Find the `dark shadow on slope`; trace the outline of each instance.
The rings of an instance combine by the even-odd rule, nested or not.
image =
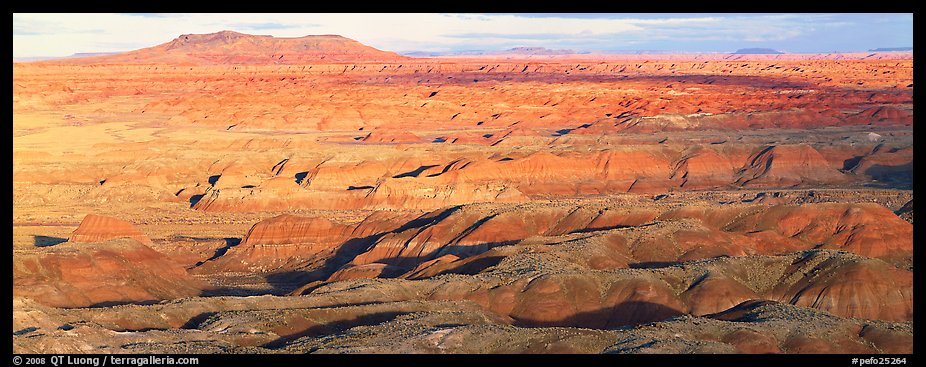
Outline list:
[[[267,274],[264,278],[272,288],[270,294],[281,295],[288,294],[301,287],[313,282],[325,280],[335,272],[343,267],[358,255],[368,250],[373,243],[382,235],[377,234],[365,237],[350,239],[339,246],[334,255],[326,259],[321,267],[311,270],[299,270],[278,272]]]
[[[364,237],[350,239],[341,244],[332,256],[324,260],[323,264],[313,269],[274,272],[264,275],[265,281],[270,285],[271,289],[262,292],[249,289],[230,287],[221,287],[203,291],[201,295],[205,297],[230,295],[243,296],[266,294],[282,295],[288,294],[301,287],[328,279],[332,274],[350,262],[358,255],[368,250],[372,244],[387,234],[400,232],[416,228],[423,228],[440,222],[459,209],[462,206],[455,206],[439,212],[431,212],[418,217],[393,230],[374,234]],[[303,294],[311,292],[312,288],[304,290]]]
[[[614,226],[591,227],[584,228],[571,231],[569,234],[588,233],[590,232],[603,231],[626,228],[639,227],[641,226],[638,226],[612,225]]]
[[[34,246],[39,247],[47,247],[57,245],[61,243],[67,242],[68,240],[67,238],[39,235],[33,235]]]
[[[452,214],[462,208],[462,205],[457,205],[437,213],[432,212],[426,213],[412,220],[393,230],[381,234],[380,237],[390,233],[400,233],[409,229],[430,226],[440,222],[447,218]]]
[[[301,185],[308,174],[308,172],[299,172],[294,175],[295,180],[296,184],[297,184]]]
[[[161,300],[145,300],[143,301],[106,301],[93,304],[86,307],[87,308],[105,308],[117,306],[130,305],[139,305],[144,306],[157,304],[161,302]]]
[[[224,296],[243,297],[258,296],[272,294],[271,292],[267,290],[236,287],[217,287],[208,289],[202,291],[199,296],[202,297],[217,297]]]
[[[410,230],[421,231],[444,220],[463,207],[455,206],[439,211],[429,212],[409,221],[395,229],[359,238],[353,238],[339,245],[332,256],[328,257],[321,266],[304,270],[293,270],[274,272],[264,275],[265,280],[271,288],[264,292],[255,293],[252,289],[238,289],[231,287],[213,289],[202,292],[202,296],[241,295],[269,294],[280,295],[288,294],[311,283],[325,281],[335,272],[339,270],[349,263],[358,255],[367,251],[377,241],[386,235],[399,233]],[[424,255],[420,257],[398,257],[379,260],[377,262],[400,267],[407,271],[420,263],[447,253],[455,253],[462,257],[477,255],[497,246],[514,244],[519,241],[505,241],[503,242],[483,243],[472,245],[450,245],[441,247],[433,253]],[[492,217],[488,217],[481,220],[463,232],[464,236]],[[481,265],[473,265],[472,268],[463,269],[459,271],[475,271]],[[302,293],[306,294],[312,292],[313,288],[303,289]],[[489,260],[481,266],[489,267]],[[449,243],[454,243],[459,239],[454,239]]]
[[[216,259],[226,254],[228,250],[237,245],[241,242],[242,238],[224,238],[226,244],[222,247],[215,250],[214,254],[209,258],[205,260],[195,263],[194,267],[200,266],[205,263]]]
[[[348,186],[347,191],[362,190],[367,190],[374,189],[374,187],[372,186],[367,185],[363,186]]]
[[[653,269],[669,267],[676,265],[681,264],[681,262],[675,261],[650,261],[648,262],[640,262],[629,264],[629,268],[634,269]]]
[[[474,223],[469,227],[465,229],[458,235],[449,242],[452,243],[456,243],[464,238],[470,234],[483,224],[487,222],[492,219],[498,215],[498,212],[489,216],[480,219]]]
[[[205,312],[191,318],[179,328],[184,329],[198,329],[202,323],[211,317],[217,314],[217,312]]]
[[[767,194],[768,193],[762,192],[758,192],[753,198],[749,199],[743,199],[742,202],[744,203],[748,203],[757,202],[755,201],[761,202],[761,199],[765,198]]]
[[[426,170],[435,167],[439,166],[437,165],[424,165],[414,170],[396,175],[391,178],[397,178],[412,177],[416,178],[422,173]]]
[[[449,171],[453,166],[463,160],[461,159],[463,158],[452,161],[446,165],[445,166],[440,172],[428,175],[427,177],[436,177],[441,175]],[[468,163],[465,163],[460,167],[457,169],[462,169],[467,167],[471,162],[466,162]]]
[[[311,337],[335,334],[357,326],[372,325],[376,325],[393,320],[398,316],[406,314],[406,312],[393,311],[389,312],[382,312],[359,315],[353,318],[343,320],[333,321],[328,323],[316,325],[297,333],[286,335],[265,344],[261,346],[270,349],[279,349],[286,346],[290,342],[303,337]]]
[[[204,194],[197,194],[199,195],[194,195],[190,197],[189,201],[190,205],[190,208],[194,207],[204,196]]]
[[[582,312],[556,320],[545,320],[515,319],[514,325],[521,327],[575,327],[595,329],[612,329],[656,322],[683,315],[682,311],[657,303],[642,301],[631,301],[621,303],[614,306],[586,312]]]
[[[269,294],[278,295],[284,295],[289,293],[301,286],[325,276],[324,268],[313,271],[287,271],[271,273],[265,276],[266,281],[272,288]]]
[[[913,182],[913,169],[912,162],[910,162],[905,164],[893,166],[877,164],[871,166],[863,172],[863,173],[884,184],[888,186],[888,187],[902,189],[911,189]]]
[[[387,274],[377,277],[385,279],[398,277],[411,271],[423,263],[448,255],[454,255],[461,258],[453,262],[454,266],[431,276],[423,277],[414,277],[408,279],[419,279],[448,274],[475,275],[500,263],[508,255],[487,255],[488,252],[497,247],[517,244],[521,240],[488,242],[466,245],[448,245],[440,247],[429,253],[424,253],[419,256],[399,256],[377,259],[375,263],[384,264],[397,268],[398,273],[393,276]]]
[[[28,327],[23,329],[16,331],[13,332],[13,336],[20,336],[37,331],[39,329],[35,327]]]
[[[858,164],[865,156],[855,156],[855,157],[848,159],[846,159],[843,163],[843,168],[841,168],[845,171],[849,171],[856,167]]]
[[[561,136],[569,134],[570,132],[574,130],[573,128],[570,128],[566,129],[562,129],[558,130],[551,135],[553,136]]]
[[[766,300],[756,299],[754,300],[748,300],[741,303],[726,310],[717,313],[705,315],[702,317],[719,320],[737,322],[757,322],[761,321],[765,318],[761,311],[763,307],[781,303],[781,302]]]
[[[497,265],[507,257],[505,256],[487,256],[477,258],[470,261],[466,261],[459,265],[441,272],[437,274],[437,276],[441,275],[450,274],[473,275],[477,274],[487,269]]]
[[[558,130],[551,135],[555,137],[566,135],[577,129],[583,129],[588,128],[592,125],[590,124],[583,124],[575,128],[567,128]]]

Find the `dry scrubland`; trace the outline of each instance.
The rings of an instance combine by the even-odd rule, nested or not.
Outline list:
[[[185,36],[160,46],[115,56],[13,65],[13,352],[476,353],[912,353],[913,171],[912,57],[908,54],[764,56],[558,57],[459,59],[413,59],[377,50],[340,37],[277,39],[226,33]]]

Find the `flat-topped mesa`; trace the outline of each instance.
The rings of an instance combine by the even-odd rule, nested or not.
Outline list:
[[[79,59],[71,59],[60,62],[81,64],[132,63],[198,64],[287,64],[355,62],[389,62],[407,60],[404,56],[370,47],[354,40],[337,35],[312,35],[301,37],[284,38],[267,35],[252,35],[229,31],[207,34],[185,34],[167,43],[151,47],[118,54]]]
[[[88,214],[82,221],[78,228],[73,232],[69,239],[70,242],[81,243],[99,242],[119,238],[129,238],[134,239],[144,244],[149,245],[152,243],[148,236],[141,232],[131,223],[112,217],[93,214]]]

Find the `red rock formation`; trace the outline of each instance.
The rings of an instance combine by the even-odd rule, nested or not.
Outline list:
[[[700,189],[724,187],[730,185],[734,180],[734,175],[738,162],[734,163],[729,157],[725,157],[710,149],[701,149],[685,156],[675,164],[674,170],[669,178],[675,180],[681,180],[680,187],[688,189]]]
[[[372,264],[355,265],[349,265],[337,271],[330,276],[327,281],[331,282],[355,279],[390,278],[402,273],[402,269],[385,264],[377,263],[370,263]]]
[[[592,328],[611,328],[662,320],[682,314],[685,307],[663,281],[635,278],[619,280],[609,285],[593,275],[585,274],[547,274],[531,279],[521,279],[512,283],[490,288],[441,287],[427,297],[432,300],[447,300],[470,299],[497,314],[509,316],[516,325],[532,327],[549,326],[566,326]]]
[[[535,194],[556,195],[587,194],[630,191],[638,181],[642,182],[648,179],[658,182],[654,187],[665,187],[669,173],[668,161],[650,153],[636,150],[615,150],[586,153],[575,153],[559,155],[542,150],[522,158],[479,161],[455,171],[450,171],[440,176],[450,180],[477,182],[491,181],[517,184],[518,190],[528,195]]]
[[[508,305],[497,304],[496,309],[501,310],[512,308],[508,313],[518,324],[528,326],[567,326],[600,327],[608,325],[608,318],[603,319],[598,315],[593,315],[593,312],[600,312],[602,307],[598,281],[594,277],[545,275],[532,280],[511,299],[512,304]]]
[[[602,302],[609,314],[604,327],[614,327],[651,322],[665,319],[683,314],[686,307],[666,283],[662,281],[649,279],[641,277],[617,281],[610,286]]]
[[[849,120],[857,124],[880,125],[903,124],[909,126],[913,124],[913,113],[912,111],[891,106],[877,106],[868,108],[848,118]]]
[[[775,255],[821,247],[849,251],[860,255],[904,262],[912,257],[912,226],[878,204],[824,204],[735,207],[708,210],[704,207],[682,207],[660,214],[652,209],[605,208],[599,209],[576,206],[533,207],[528,210],[517,206],[470,205],[437,210],[415,218],[408,216],[390,216],[381,211],[354,225],[343,225],[321,218],[306,218],[284,215],[258,223],[248,233],[243,242],[206,268],[216,266],[226,269],[293,269],[335,255],[347,241],[370,241],[361,247],[344,253],[354,265],[380,263],[402,268],[414,279],[426,278],[458,268],[465,269],[470,261],[490,261],[474,257],[496,247],[552,236],[581,233],[594,233],[582,252],[561,254],[562,258],[595,269],[624,268],[636,263],[690,261],[725,256],[743,256],[753,254]],[[645,235],[628,236],[620,232],[603,232],[608,230],[648,225]],[[429,262],[450,255],[463,260]]]
[[[681,208],[668,211],[660,216],[660,220],[696,219],[702,222],[709,230],[718,232],[695,237],[705,244],[716,249],[728,248],[731,252],[721,254],[739,256],[744,253],[780,254],[817,247],[838,249],[864,256],[893,260],[913,257],[912,225],[904,221],[882,206],[871,203],[850,204],[834,203],[817,204],[796,206],[792,205],[762,206],[708,210],[701,208]],[[676,232],[671,235],[677,243],[685,243],[684,238],[694,233]],[[688,260],[698,258],[689,256]]]
[[[833,354],[837,353],[837,349],[835,347],[830,341],[801,335],[794,335],[785,340],[782,344],[782,348],[785,349],[788,353],[797,354]]]
[[[913,345],[913,340],[912,335],[908,335],[897,330],[877,325],[870,324],[863,327],[859,335],[864,339],[873,344],[884,353],[896,353],[903,354],[914,350]]]
[[[402,275],[402,277],[408,279],[414,280],[419,279],[423,279],[439,275],[453,267],[456,261],[461,260],[457,255],[447,254],[431,260],[425,261],[421,263],[413,269]]]
[[[734,345],[739,353],[756,354],[782,353],[778,341],[774,336],[752,330],[746,328],[742,328],[725,335],[722,339],[723,342]]]
[[[883,262],[875,260],[863,260],[847,264],[840,264],[834,259],[829,259],[814,268],[814,273],[808,275],[785,291],[781,299],[793,304],[825,310],[840,316],[897,321],[911,321],[913,316],[913,272],[897,269]]]
[[[808,145],[765,147],[747,159],[744,148],[697,148],[692,152],[677,152],[676,148],[644,147],[587,152],[552,153],[544,150],[520,157],[516,154],[482,157],[474,156],[449,160],[411,158],[319,163],[310,168],[305,165],[292,175],[269,174],[256,167],[245,168],[241,165],[214,168],[222,172],[212,184],[200,182],[199,186],[176,193],[176,201],[186,197],[193,202],[193,209],[216,212],[276,211],[309,208],[338,209],[431,209],[475,202],[523,202],[530,199],[630,192],[659,193],[674,189],[689,190],[732,188],[739,186],[771,188],[850,185],[856,181],[876,179],[905,184],[912,182],[909,150],[889,153],[899,158],[899,164],[876,160],[889,154],[862,157],[858,169],[850,171],[854,176],[837,171],[832,165],[845,161],[846,152],[836,151],[832,162]],[[759,202],[767,203],[768,197]]]
[[[738,174],[737,183],[744,186],[775,187],[795,186],[806,182],[821,183],[840,183],[849,180],[843,174],[831,167],[818,151],[807,145],[782,145],[766,147],[750,157],[746,166]]]
[[[745,301],[761,298],[758,294],[735,280],[722,276],[709,273],[695,283],[690,288],[680,295],[682,300],[684,300],[688,307],[688,313],[695,316],[700,316],[717,313],[731,308]]]
[[[598,212],[598,215],[593,218],[590,222],[583,226],[585,230],[630,227],[638,226],[652,222],[658,216],[658,211],[653,209],[641,208],[635,208],[631,209],[625,208],[608,208]]]
[[[257,222],[247,233],[240,244],[230,249],[224,256],[205,264],[199,271],[208,272],[220,269],[224,271],[270,271],[284,269],[295,269],[335,255],[340,245],[349,239],[355,227],[333,222],[327,219],[318,217],[311,218],[285,214]]]
[[[320,243],[326,243],[340,240],[350,233],[350,227],[333,222],[324,218],[309,218],[292,215],[284,214],[260,222],[254,225],[243,239],[242,246],[249,246],[287,244]]]
[[[912,184],[913,178],[913,151],[912,147],[902,149],[900,148],[890,148],[879,144],[873,148],[871,152],[858,158],[856,164],[849,168],[851,172],[857,175],[864,175],[881,182],[895,182],[903,184]]]
[[[27,297],[47,305],[57,307],[85,307],[94,305],[144,302],[195,296],[208,286],[188,275],[185,269],[168,258],[133,239],[124,238],[83,244],[64,244],[55,246],[46,251],[16,255],[14,259],[13,274],[13,295]]]
[[[460,255],[473,255],[489,250],[485,243],[476,243],[469,246],[454,246],[464,235],[478,227],[477,223],[488,215],[478,210],[468,210],[464,209],[454,208],[434,211],[421,216],[414,221],[420,225],[407,227],[400,231],[395,231],[385,234],[376,241],[367,252],[359,255],[354,259],[355,263],[360,264],[380,262],[398,266],[413,267],[421,262],[433,259],[447,254]]]
[[[146,235],[135,228],[131,223],[111,217],[93,214],[88,214],[82,221],[78,228],[74,231],[69,239],[70,242],[80,243],[84,243],[105,241],[118,238],[131,238],[144,244],[150,245],[151,241]]]

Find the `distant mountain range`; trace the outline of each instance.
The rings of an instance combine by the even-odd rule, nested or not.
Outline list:
[[[441,52],[423,51],[408,51],[401,54],[411,57],[443,57],[466,56],[550,56],[573,55],[682,55],[686,54],[695,55],[704,55],[708,54],[719,55],[783,55],[791,53],[770,48],[747,48],[739,49],[733,52],[705,52],[658,50],[617,50],[595,51],[577,51],[569,49],[547,49],[543,47],[518,47],[505,50],[474,50]],[[879,48],[866,50],[870,52],[887,52],[912,51],[913,47],[895,47],[893,48]],[[863,51],[837,51],[832,52],[810,53],[795,53],[798,54],[846,54]]]
[[[420,57],[455,56],[496,56],[507,55],[530,56],[543,56],[564,55],[587,54],[591,54],[591,52],[585,51],[577,51],[569,49],[548,49],[544,47],[515,47],[505,50],[475,50],[444,52],[414,51],[403,53],[405,56]]]
[[[403,55],[370,47],[354,40],[337,35],[312,35],[301,37],[285,38],[266,35],[252,35],[229,31],[206,34],[190,34],[182,35],[171,41],[155,46],[121,53],[107,52],[78,53],[65,57],[34,57],[14,58],[13,63],[39,61],[58,63],[87,64],[122,63],[209,64],[291,64],[365,62],[393,62],[407,60],[411,57],[466,57],[543,59],[550,58],[594,57],[620,57],[631,55],[636,58],[644,58],[648,55],[666,55],[665,57],[692,55],[696,57],[727,57],[742,55],[768,55],[755,57],[777,57],[776,55],[795,55],[799,57],[812,57],[816,54],[790,54],[770,48],[745,48],[732,52],[685,52],[658,50],[640,50],[578,51],[570,49],[550,49],[543,47],[516,47],[504,50],[476,50],[445,52],[411,51]],[[868,52],[912,51],[912,47],[873,48]],[[825,53],[831,55],[844,53]]]
[[[734,54],[784,54],[784,52],[769,48],[745,48],[737,50]]]
[[[913,47],[891,47],[889,48],[880,48],[870,49],[867,51],[876,52],[886,52],[907,51],[913,51]]]
[[[49,60],[64,59],[81,58],[98,56],[111,55],[117,54],[120,52],[96,52],[92,53],[75,53],[71,55],[67,56],[59,56],[55,57],[49,56],[27,57],[19,58],[14,58],[14,62],[23,62],[40,61]]]

